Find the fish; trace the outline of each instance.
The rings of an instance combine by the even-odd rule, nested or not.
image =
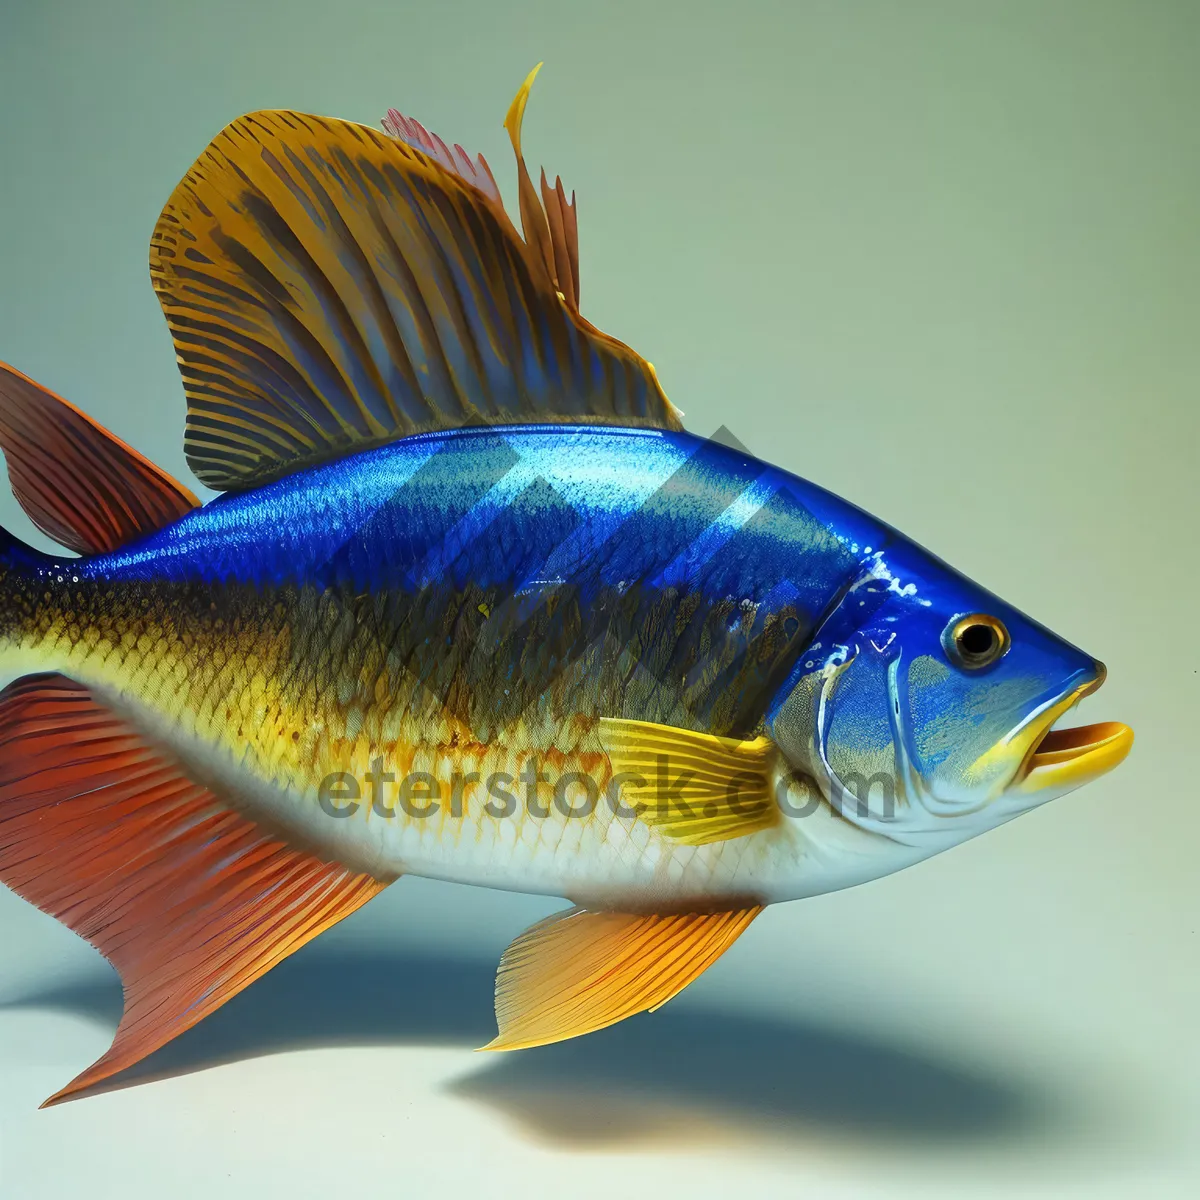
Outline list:
[[[74,405],[10,366],[0,367],[0,441],[16,500],[62,553],[44,553],[0,531],[0,670],[14,680],[0,695],[0,881],[98,947],[122,977],[125,1009],[109,1052],[46,1102],[89,1094],[191,1026],[404,875],[566,898],[570,906],[516,937],[497,968],[495,1052],[555,1043],[661,1007],[719,959],[766,907],[872,881],[972,838],[1108,773],[1130,753],[1133,731],[1116,721],[1067,728],[1062,719],[1105,680],[1104,666],[864,510],[720,437],[689,433],[649,361],[582,315],[576,197],[527,169],[520,134],[534,69],[504,119],[516,162],[519,227],[509,216],[489,164],[392,109],[380,128],[286,110],[251,112],[220,131],[172,193],[151,236],[150,277],[171,333],[185,391],[187,464],[216,497],[207,503]]]

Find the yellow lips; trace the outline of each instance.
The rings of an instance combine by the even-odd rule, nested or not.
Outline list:
[[[1018,788],[1023,791],[1039,791],[1049,787],[1080,786],[1110,771],[1125,759],[1133,745],[1134,733],[1129,727],[1118,722],[1102,722],[1097,724],[1060,730],[1048,730],[1027,761],[1027,767]]]
[[[1112,770],[1126,758],[1134,742],[1133,730],[1120,722],[1104,722],[1072,728],[1053,729],[1054,722],[1084,696],[1096,690],[1104,680],[1105,673],[1102,664],[1096,679],[1065,698],[1045,714],[1040,737],[1034,736],[1015,789],[1024,792],[1037,792],[1051,788],[1060,791],[1081,786]]]

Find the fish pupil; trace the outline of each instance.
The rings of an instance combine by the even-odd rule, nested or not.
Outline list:
[[[996,633],[990,626],[983,624],[974,624],[967,627],[960,633],[960,646],[964,654],[972,658],[987,657],[994,649],[996,642]]]

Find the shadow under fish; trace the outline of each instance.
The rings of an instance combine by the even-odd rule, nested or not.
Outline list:
[[[564,1146],[691,1143],[698,1137],[801,1142],[818,1135],[872,1142],[1013,1142],[1069,1124],[1071,1102],[1042,1083],[1007,1077],[994,1066],[968,1066],[890,1043],[881,1031],[841,1029],[758,1014],[679,1005],[614,1026],[593,1036],[485,1060],[447,1085],[454,1094],[500,1111],[537,1138]],[[390,1045],[477,1047],[490,1034],[492,970],[484,961],[372,949],[331,952],[317,949],[302,951],[209,1018],[142,1062],[94,1089],[106,1092],[255,1057],[316,1047]],[[2,1007],[56,1009],[116,1025],[123,1008],[118,984],[90,979],[36,989]]]

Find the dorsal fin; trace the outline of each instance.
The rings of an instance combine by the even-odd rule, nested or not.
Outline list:
[[[572,190],[571,201],[567,201],[561,178],[556,176],[554,188],[550,188],[543,168],[540,179],[540,187],[543,203],[549,224],[558,289],[565,302],[578,314],[580,295],[577,214],[575,194]]]
[[[158,222],[151,248],[151,274],[172,331],[188,398],[186,448],[193,471],[209,486],[227,489],[253,486],[305,466],[420,432],[479,423],[570,422],[680,428],[678,415],[664,395],[649,363],[578,316],[546,264],[557,261],[546,218],[538,205],[546,244],[525,244],[488,190],[465,180],[455,153],[451,171],[431,135],[410,128],[402,139],[343,121],[280,111],[244,115],[220,133],[176,189]]]
[[[200,504],[190,491],[74,406],[7,364],[0,363],[0,447],[4,450],[13,494],[35,525],[49,537],[76,553],[106,553],[166,526]]]
[[[539,63],[529,74],[516,95],[504,121],[517,162],[520,212],[525,243],[537,253],[542,273],[572,311],[578,313],[579,290],[578,281],[578,240],[574,192],[568,205],[560,178],[556,178],[555,188],[550,188],[543,168],[540,180],[540,203],[525,163],[521,143],[521,132],[525,108],[534,81],[543,64]]]
[[[381,124],[384,130],[393,137],[433,158],[444,168],[476,187],[497,204],[503,205],[500,193],[487,161],[481,153],[473,158],[456,142],[451,149],[437,134],[428,130],[418,121],[391,108]]]
[[[541,203],[534,192],[521,147],[521,125],[531,87],[543,63],[539,63],[529,74],[511,103],[505,122],[517,162],[520,210],[525,244],[536,273],[551,284],[574,314],[579,313],[579,265],[577,215],[575,193],[568,202],[560,177],[551,188],[543,168],[540,180]],[[456,142],[451,149],[444,140],[418,122],[392,108],[380,124],[389,135],[435,159],[441,166],[480,190],[502,211],[502,199],[488,163],[481,153],[473,158]]]

